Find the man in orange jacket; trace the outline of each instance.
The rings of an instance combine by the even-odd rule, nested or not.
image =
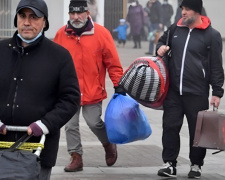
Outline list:
[[[79,116],[81,108],[83,116],[88,126],[97,137],[102,144],[105,150],[106,162],[107,166],[111,166],[117,161],[117,149],[115,144],[111,144],[108,139],[104,123],[101,118],[102,110],[102,101],[107,98],[105,84],[106,68],[116,91],[114,92],[125,94],[119,86],[118,88],[118,83],[123,74],[123,70],[118,55],[113,39],[109,31],[102,26],[93,22],[90,16],[88,9],[86,0],[71,0],[69,7],[69,20],[67,24],[60,29],[55,36],[54,41],[69,50],[72,56],[78,77],[81,94],[81,105],[79,110],[70,121],[66,124],[65,128],[66,134],[68,151],[71,155],[72,159],[71,163],[64,169],[67,172],[83,171],[82,152],[83,154],[79,129]]]

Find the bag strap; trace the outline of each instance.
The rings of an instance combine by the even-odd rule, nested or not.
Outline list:
[[[169,45],[172,39],[172,37],[176,29],[177,25],[176,23],[173,23],[169,28],[168,30],[167,39],[166,45]]]
[[[207,27],[204,33],[204,38],[207,48],[207,49],[209,52],[211,48],[212,38],[212,32],[213,28],[210,26],[208,27]]]
[[[175,31],[177,26],[176,23],[173,23],[169,28],[167,33],[166,46],[169,46],[171,43],[172,37]],[[170,49],[167,53],[167,54],[170,58],[171,54],[171,47]]]
[[[12,145],[8,150],[9,151],[14,151],[18,149],[20,147],[28,140],[29,140],[32,135],[28,135],[27,133],[25,134]]]

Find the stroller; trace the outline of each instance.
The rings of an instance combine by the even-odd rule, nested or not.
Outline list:
[[[40,166],[40,159],[39,157],[41,152],[44,147],[45,137],[45,135],[42,135],[39,143],[33,143],[25,142],[32,136],[29,136],[26,132],[19,140],[14,143],[15,142],[9,142],[1,141],[0,144],[0,180],[39,180]],[[27,127],[21,126],[6,126],[7,131],[27,132]]]

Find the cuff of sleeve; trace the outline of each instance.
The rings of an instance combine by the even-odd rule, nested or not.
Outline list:
[[[0,128],[3,124],[0,119]]]
[[[35,122],[42,130],[44,135],[45,133],[45,135],[48,134],[49,134],[49,130],[48,129],[41,121],[42,120],[39,120]]]

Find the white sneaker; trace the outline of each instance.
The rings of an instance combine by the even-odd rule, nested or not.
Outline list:
[[[176,177],[176,167],[171,165],[173,164],[170,162],[168,162],[164,164],[162,168],[158,171],[158,176],[167,177]]]

